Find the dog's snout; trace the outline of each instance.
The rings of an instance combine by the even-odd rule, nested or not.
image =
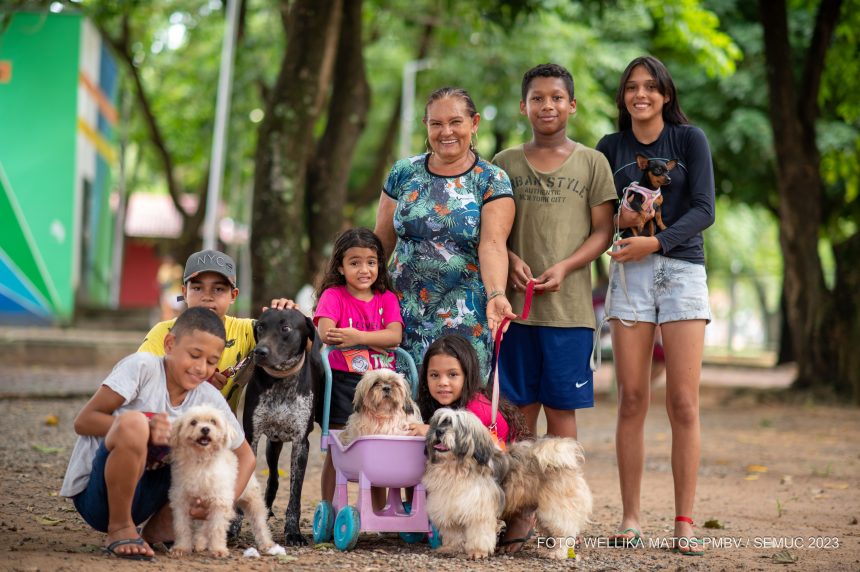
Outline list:
[[[392,389],[393,388],[389,385],[384,385],[382,388],[383,393],[388,394],[390,394]]]
[[[201,428],[201,433],[205,436],[207,436],[210,432],[210,428],[207,426],[205,426]]]
[[[444,430],[438,428],[434,430],[434,435],[435,439],[440,440],[441,440],[444,434]]]
[[[264,357],[268,356],[270,352],[269,351],[268,347],[263,345],[257,345],[255,349],[254,350],[255,355],[262,357]]]

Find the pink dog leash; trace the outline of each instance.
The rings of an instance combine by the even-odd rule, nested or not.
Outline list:
[[[497,330],[494,341],[494,368],[493,384],[491,406],[491,423],[489,429],[495,441],[502,450],[505,451],[505,443],[499,439],[497,431],[497,419],[499,400],[499,357],[501,344],[504,334],[503,332],[506,325],[511,321],[510,318],[505,317]],[[527,284],[523,309],[520,315],[520,319],[527,319],[530,312],[534,292],[535,280],[530,280]]]

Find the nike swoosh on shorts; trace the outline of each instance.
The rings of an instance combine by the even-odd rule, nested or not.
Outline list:
[[[589,380],[587,380],[581,383],[578,383],[580,382],[575,383],[576,388],[580,388],[589,383]]]

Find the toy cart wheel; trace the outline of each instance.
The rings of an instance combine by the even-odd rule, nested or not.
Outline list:
[[[342,551],[347,551],[353,549],[357,542],[360,530],[360,516],[358,510],[352,506],[346,506],[339,511],[335,520],[334,527],[334,543],[337,548]]]
[[[316,544],[332,541],[334,522],[334,516],[332,504],[328,501],[320,501],[315,510],[313,520],[313,541]]]
[[[436,526],[431,521],[431,531],[428,537],[428,541],[431,549],[436,549],[442,546],[442,542],[443,540]]]
[[[400,532],[399,536],[402,540],[408,544],[412,544],[423,541],[426,537],[426,533],[416,532]],[[412,513],[411,512],[411,503],[408,501],[404,501],[403,504],[404,511],[408,514]]]

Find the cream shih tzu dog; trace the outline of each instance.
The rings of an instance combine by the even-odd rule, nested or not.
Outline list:
[[[473,413],[442,408],[431,419],[427,437],[428,464],[422,481],[428,492],[427,510],[429,516],[440,532],[443,552],[460,553],[475,559],[489,556],[495,551],[497,518],[507,520],[521,512],[535,510],[539,527],[544,535],[564,539],[556,543],[558,548],[541,552],[546,556],[562,559],[567,558],[567,549],[587,524],[593,505],[591,493],[582,473],[584,457],[581,446],[574,439],[558,438],[542,438],[535,441],[514,442],[504,454],[494,444],[487,429]]]
[[[423,422],[417,405],[412,398],[410,388],[404,376],[390,369],[378,369],[366,372],[357,385],[353,400],[353,413],[349,416],[345,428],[339,437],[342,444],[347,445],[361,435],[409,435],[409,424]]]
[[[225,420],[220,410],[209,406],[196,406],[185,412],[175,423],[170,437],[171,457],[171,484],[169,498],[173,511],[175,543],[170,553],[179,556],[189,554],[192,550],[202,552],[208,548],[215,557],[228,557],[227,534],[231,520],[235,517],[234,498],[238,467],[237,457],[229,447],[235,438],[235,431]],[[267,513],[256,478],[252,475],[245,490],[236,503],[250,522],[257,545],[262,552],[272,555],[286,553],[282,547],[274,543],[266,521]],[[189,515],[190,505],[198,498],[208,503],[208,519],[196,522]]]

